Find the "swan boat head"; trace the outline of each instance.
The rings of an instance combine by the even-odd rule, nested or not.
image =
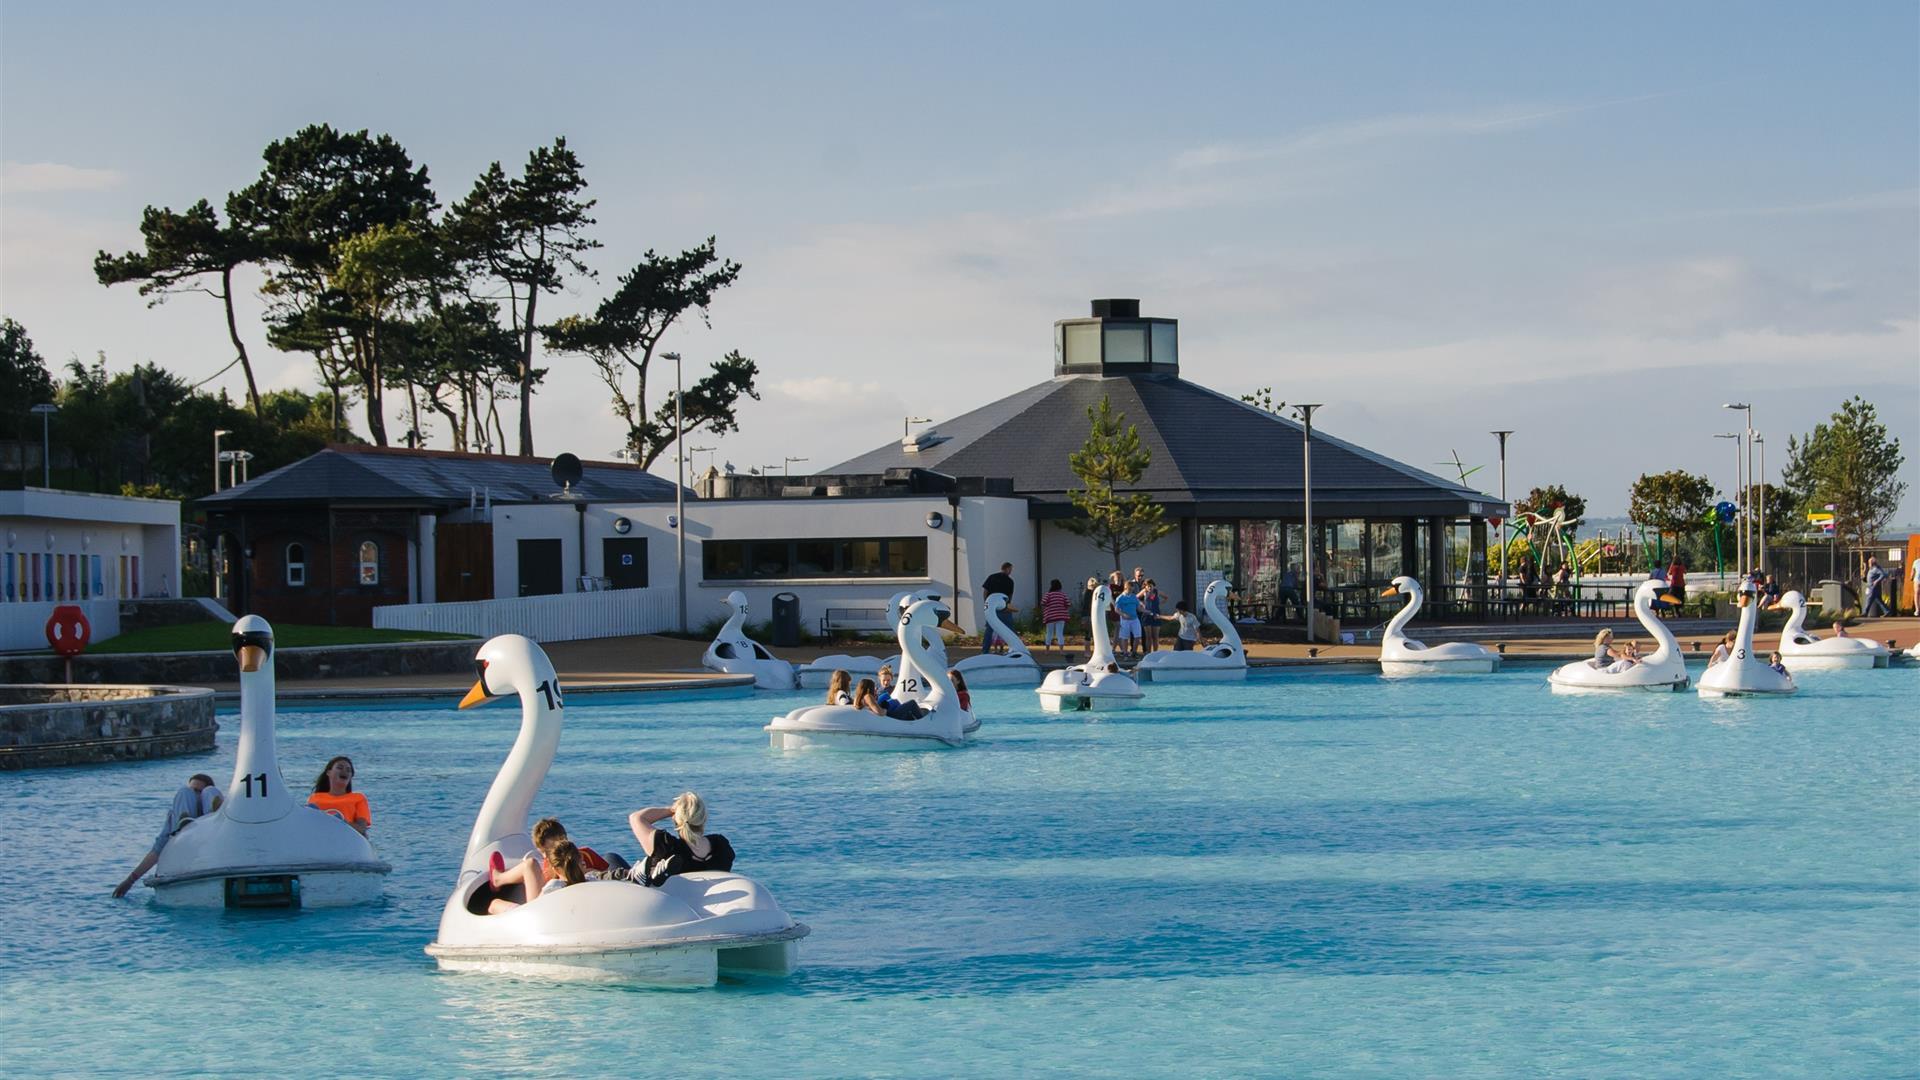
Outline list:
[[[518,634],[497,636],[483,644],[476,656],[477,681],[458,705],[463,710],[511,695],[518,697],[522,707],[521,731],[487,796],[470,837],[467,852],[468,864],[483,858],[489,848],[499,843],[504,854],[514,858],[531,850],[526,816],[557,752],[563,721],[564,700],[556,671],[542,648],[530,639]]]

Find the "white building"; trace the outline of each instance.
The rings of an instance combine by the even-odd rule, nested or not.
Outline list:
[[[4,559],[0,559],[0,650],[35,650],[47,648],[44,627],[57,605],[78,605],[88,618],[94,641],[119,633],[119,602],[128,599],[178,597],[180,577],[180,504],[167,500],[30,488],[0,492],[0,539],[4,540]]]

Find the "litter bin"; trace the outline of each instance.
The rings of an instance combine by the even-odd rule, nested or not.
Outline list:
[[[778,647],[794,647],[800,645],[800,601],[796,594],[785,592],[774,595],[771,605],[771,642]]]
[[[1827,579],[1819,582],[1814,601],[1830,616],[1839,613],[1845,605],[1842,581]]]

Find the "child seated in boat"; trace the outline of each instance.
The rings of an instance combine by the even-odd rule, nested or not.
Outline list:
[[[1733,645],[1736,639],[1736,633],[1732,631],[1727,631],[1711,656],[1707,666],[1711,668],[1730,659]]]
[[[855,690],[852,703],[855,708],[871,712],[877,715],[886,716],[886,709],[879,703],[875,681],[871,679],[861,679]]]
[[[669,876],[700,871],[731,871],[736,856],[730,842],[721,834],[706,834],[707,812],[703,802],[695,792],[681,793],[669,806],[645,808],[631,813],[629,822],[645,853],[641,884],[660,886]],[[673,832],[656,825],[667,818],[672,818]]]
[[[1781,653],[1777,651],[1770,652],[1768,660],[1769,666],[1773,671],[1781,675],[1790,677],[1788,671],[1784,666]]]
[[[136,867],[111,893],[116,898],[124,897],[137,881],[156,865],[160,853],[175,834],[194,820],[212,814],[223,802],[222,795],[211,777],[203,773],[196,773],[175,793],[162,828],[146,854]]]
[[[1606,669],[1615,659],[1611,645],[1613,637],[1613,631],[1609,628],[1603,628],[1596,634],[1593,644],[1594,654],[1588,665],[1600,669]]]
[[[959,671],[950,669],[947,674],[954,687],[955,694],[961,709],[970,712],[970,696],[963,676]]]
[[[855,703],[851,691],[851,676],[847,670],[841,669],[832,672],[825,700],[827,705],[849,705]]]
[[[584,869],[590,880],[605,876],[624,877],[629,865],[617,854],[605,858],[588,846],[576,845],[580,854]],[[531,838],[536,848],[544,853],[550,852],[557,843],[570,840],[570,836],[564,825],[554,818],[548,817],[537,820],[531,830]],[[610,873],[617,870],[622,872]]]
[[[343,755],[331,758],[316,779],[313,789],[307,800],[309,804],[344,820],[364,836],[370,829],[370,807],[364,794],[354,792],[352,784],[355,769],[351,759]]]
[[[1638,644],[1633,642],[1628,642],[1623,650],[1612,652],[1616,659],[1605,668],[1606,672],[1610,674],[1620,674],[1630,670],[1640,662]]]
[[[1833,625],[1833,632],[1832,637],[1838,639],[1845,639],[1849,637],[1844,624],[1836,621]]]
[[[496,894],[514,886],[520,886],[529,900],[567,886],[584,882],[586,878],[579,850],[570,840],[563,839],[554,843],[543,859],[536,861],[531,853],[512,867],[490,870],[489,882]],[[522,905],[525,901],[507,900],[497,895],[489,901],[488,914],[500,914]]]

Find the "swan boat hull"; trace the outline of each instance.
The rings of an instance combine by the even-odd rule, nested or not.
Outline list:
[[[1682,692],[1690,687],[1690,677],[1683,671],[1677,675],[1666,673],[1654,678],[1631,679],[1638,669],[1613,676],[1592,667],[1585,661],[1578,661],[1556,670],[1548,679],[1552,692],[1562,694],[1643,692]],[[1583,673],[1569,669],[1585,669]]]
[[[390,867],[383,863],[376,868],[350,868],[319,866],[263,866],[222,868],[197,876],[150,880],[155,904],[162,907],[215,909],[231,907],[330,908],[375,903],[382,899]]]
[[[783,750],[826,749],[877,752],[902,751],[963,746],[981,724],[971,713],[959,712],[958,724],[942,723],[938,713],[918,720],[899,720],[847,706],[806,706],[776,717],[765,727],[771,748]]]
[[[1205,652],[1163,652],[1150,653],[1137,664],[1132,673],[1136,680],[1164,683],[1245,681],[1249,669],[1244,657],[1236,654],[1229,658],[1218,657]]]
[[[265,822],[240,822],[222,813],[187,825],[167,845],[146,883],[154,890],[155,904],[183,908],[265,907],[322,908],[379,902],[392,866],[376,857],[367,840],[340,819],[305,805],[297,805],[284,817]]]
[[[1490,674],[1499,667],[1497,658],[1491,656],[1480,658],[1417,660],[1380,660],[1381,675],[1391,678],[1415,677],[1429,675]]]
[[[1013,659],[1002,656],[982,656],[965,659],[953,666],[964,677],[970,688],[1017,686],[1032,687],[1041,681],[1042,673],[1038,665],[1027,658]],[[978,661],[992,661],[983,664]]]
[[[1090,682],[1083,681],[1085,674],[1081,669],[1069,668],[1050,673],[1044,683],[1036,690],[1043,712],[1105,711],[1136,707],[1145,696],[1136,682],[1124,673],[1108,673]]]

